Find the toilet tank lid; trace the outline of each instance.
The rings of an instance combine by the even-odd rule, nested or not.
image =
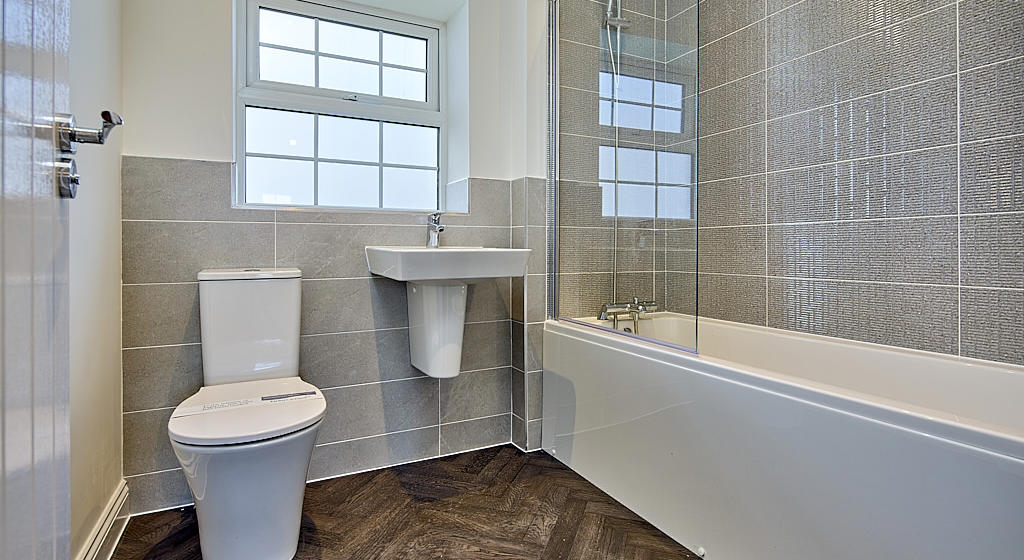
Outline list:
[[[198,274],[198,280],[202,281],[207,280],[234,280],[257,279],[301,278],[301,271],[296,268],[254,268],[214,269],[209,269],[201,270]]]

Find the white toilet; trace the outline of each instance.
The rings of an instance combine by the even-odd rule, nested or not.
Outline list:
[[[327,404],[320,390],[298,378],[301,272],[297,269],[233,269],[229,270],[203,270],[199,275],[204,387],[177,406],[168,423],[169,437],[195,500],[203,559],[208,560],[264,559],[281,560],[293,558],[297,548],[305,483],[311,454]]]

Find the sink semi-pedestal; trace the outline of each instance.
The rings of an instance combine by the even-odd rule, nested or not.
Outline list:
[[[466,299],[469,284],[485,279],[524,275],[530,250],[474,247],[369,247],[365,249],[369,269],[371,273],[407,283],[410,350],[412,365],[431,377],[448,378],[458,375],[461,361]]]

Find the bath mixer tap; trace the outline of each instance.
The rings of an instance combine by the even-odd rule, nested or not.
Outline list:
[[[597,319],[603,321],[611,319],[613,330],[618,330],[619,315],[629,315],[633,322],[633,334],[639,334],[639,320],[645,317],[646,313],[657,311],[659,305],[654,301],[641,301],[635,296],[630,302],[626,302],[603,304]]]
[[[428,215],[427,221],[428,229],[428,236],[427,247],[431,248],[435,248],[439,247],[439,234],[445,230],[445,226],[440,223],[440,218],[443,213],[441,212],[435,212]]]

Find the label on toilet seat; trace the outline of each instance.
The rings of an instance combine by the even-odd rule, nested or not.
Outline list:
[[[242,399],[209,403],[188,407],[179,407],[173,413],[171,418],[177,418],[213,412],[218,412],[227,410],[257,406],[272,406],[284,403],[319,398],[314,390],[307,392],[271,395]]]

